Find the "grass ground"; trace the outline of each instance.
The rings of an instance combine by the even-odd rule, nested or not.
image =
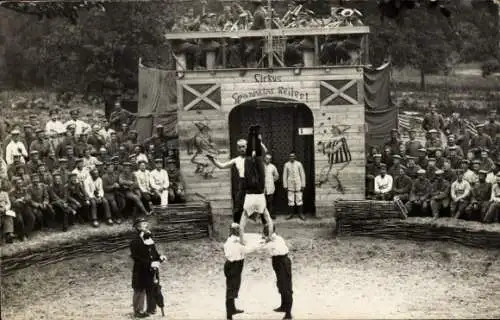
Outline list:
[[[328,236],[332,227],[303,228],[294,223],[279,229],[291,247],[294,283],[294,313],[296,319],[367,318],[500,318],[500,262],[497,258],[499,252],[473,249],[445,243],[415,243],[407,241],[391,241],[362,238],[334,239]],[[116,253],[77,259],[49,266],[28,268],[2,279],[2,319],[74,319],[132,319],[130,281],[132,264],[127,249]],[[186,242],[160,243],[158,248],[167,254],[168,261],[162,268],[163,289],[167,303],[166,309],[167,319],[224,319],[224,289],[222,237],[212,240],[201,240]],[[242,287],[237,305],[245,310],[245,314],[235,316],[235,319],[281,319],[281,315],[271,311],[279,302],[269,258],[261,254],[254,254],[245,261]],[[248,231],[258,231],[253,225]],[[159,315],[151,319],[161,319]]]

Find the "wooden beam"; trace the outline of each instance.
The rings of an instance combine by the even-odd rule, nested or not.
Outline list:
[[[190,32],[168,33],[165,34],[165,39],[170,40],[204,39],[235,38],[249,38],[256,37],[279,36],[283,37],[290,36],[338,35],[357,34],[366,34],[370,33],[370,28],[367,26],[357,26],[353,27],[349,26],[348,27],[328,28],[300,28],[261,30],[222,31],[216,32]]]

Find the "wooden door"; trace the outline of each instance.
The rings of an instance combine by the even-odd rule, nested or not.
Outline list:
[[[283,188],[282,175],[284,165],[288,160],[289,154],[293,149],[296,153],[298,160],[303,164],[306,175],[306,188],[304,192],[304,213],[315,213],[314,201],[315,197],[314,176],[314,144],[313,135],[299,135],[299,128],[313,127],[313,119],[311,111],[303,104],[261,102],[256,101],[235,107],[231,112],[229,118],[231,153],[231,157],[237,156],[236,143],[239,139],[246,139],[249,125],[258,124],[262,126],[263,141],[273,158],[273,163],[277,168],[281,178],[276,184],[275,200],[274,205],[276,214],[285,214],[289,212],[286,193]],[[233,196],[235,191],[235,180],[237,176],[233,169]]]

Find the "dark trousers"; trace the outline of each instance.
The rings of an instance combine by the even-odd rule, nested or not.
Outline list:
[[[156,205],[160,204],[161,203],[161,199],[156,193],[144,192],[141,191],[141,200],[145,203],[145,207],[150,211],[152,210],[150,203]]]
[[[90,199],[91,207],[91,215],[90,217],[92,221],[94,221],[98,219],[97,214],[98,214],[98,210],[100,207],[104,211],[105,219],[110,219],[111,217],[109,204],[106,198],[102,198],[98,199]]]
[[[293,303],[292,275],[291,266],[291,262],[288,255],[282,255],[278,256],[272,256],[272,266],[274,271],[276,275],[276,284],[279,292],[281,296],[281,303],[280,307],[285,311],[287,315],[290,315]]]
[[[66,202],[60,201],[62,202],[56,202],[52,203],[54,209],[56,214],[56,220],[60,220],[58,222],[62,223],[62,226],[64,230],[68,228],[70,222],[70,218],[72,221],[72,209]]]
[[[238,295],[241,284],[241,275],[243,268],[244,260],[240,260],[236,261],[226,261],[224,265],[224,274],[226,278],[226,308],[227,318],[230,319],[236,310],[234,300],[238,298]]]
[[[21,203],[13,204],[13,209],[16,213],[15,224],[15,230],[17,235],[21,237],[29,235],[34,229],[36,221],[36,217],[31,207],[31,206]]]
[[[233,204],[233,222],[238,223],[240,222],[243,211],[244,202],[245,196],[244,184],[244,180],[245,179],[241,178],[238,181],[238,186],[236,194],[234,195]]]
[[[140,193],[141,192],[135,192],[131,190],[124,190],[123,192],[122,190],[122,195],[125,199],[130,201],[134,204],[135,208],[133,209],[138,210],[139,210],[142,215],[146,215],[149,213],[148,212],[145,207],[141,200]]]
[[[273,220],[275,218],[275,214],[274,214],[273,210],[274,194],[268,194],[270,195],[265,195],[266,201],[266,206]]]
[[[122,219],[122,214],[120,208],[118,204],[119,203],[117,199],[116,194],[113,192],[109,193],[105,193],[103,197],[107,200],[112,217],[118,219]]]

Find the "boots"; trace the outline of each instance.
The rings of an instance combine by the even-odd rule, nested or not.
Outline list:
[[[290,206],[289,209],[290,207],[290,212],[291,212],[289,216],[285,219],[287,220],[290,220],[294,218],[295,216],[295,206]]]
[[[274,309],[273,310],[273,311],[278,312],[286,312],[285,308],[284,307],[284,299],[282,294],[281,296],[281,303],[279,307]]]
[[[298,215],[301,220],[304,221],[305,221],[305,218],[303,214],[303,206],[301,205],[302,206],[297,206]]]
[[[226,299],[226,313],[227,317],[225,317],[229,320],[231,320],[233,315],[236,314],[242,313],[245,311],[237,309],[236,308],[234,299]]]

